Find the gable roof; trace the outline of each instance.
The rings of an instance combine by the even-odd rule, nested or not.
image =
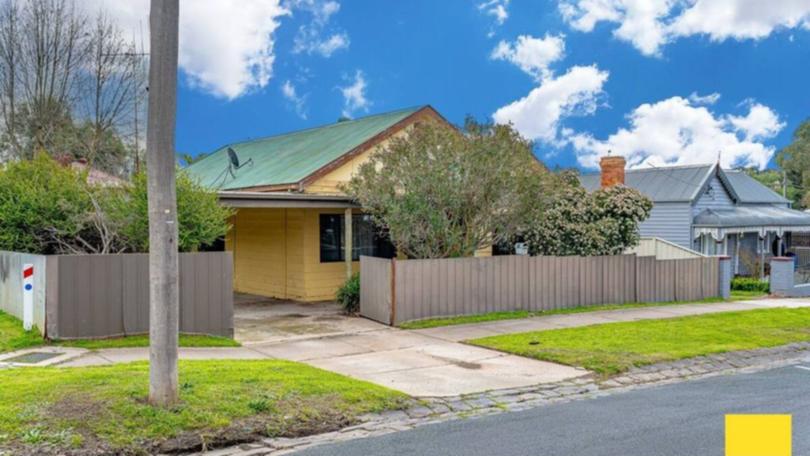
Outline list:
[[[625,183],[628,187],[635,188],[656,202],[691,202],[695,201],[712,178],[716,173],[733,199],[738,203],[753,203],[784,204],[790,202],[751,177],[743,171],[732,171],[722,170],[717,164],[705,164],[703,165],[675,166],[626,170],[625,177]],[[600,188],[600,173],[592,173],[579,176],[579,180],[586,190],[592,191]]]
[[[207,157],[189,166],[186,170],[205,186],[219,190],[299,190],[308,181],[332,169],[410,124],[419,116],[430,115],[443,119],[432,107],[425,105],[335,123],[319,127],[227,145],[220,148]],[[246,165],[234,173],[235,178],[227,172],[229,161],[226,150],[230,147],[235,151],[242,165],[252,159],[252,165]]]

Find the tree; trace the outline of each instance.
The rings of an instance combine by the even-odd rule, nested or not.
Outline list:
[[[211,245],[227,233],[229,228],[228,221],[233,211],[220,205],[216,193],[207,189],[195,181],[182,170],[177,173],[176,183],[177,207],[178,249],[182,252],[192,252]],[[110,217],[120,229],[119,234],[128,251],[149,252],[149,227],[147,179],[145,173],[139,173],[133,177],[131,185],[121,189],[112,189],[116,196],[110,200],[114,201],[107,206]]]
[[[128,171],[130,148],[125,148],[126,155],[108,154],[109,136],[115,136],[120,144],[131,131],[137,130],[137,101],[143,92],[143,79],[139,64],[140,54],[136,53],[133,45],[124,41],[117,25],[101,13],[91,22],[76,6],[76,0],[7,0],[0,5],[0,136],[0,160],[29,159],[42,150],[55,156],[64,155],[69,147],[95,167],[120,175]]]
[[[797,190],[794,201],[797,207],[810,207],[810,168],[810,118],[801,123],[798,128],[794,131],[793,140],[790,144],[779,151],[776,157],[777,164],[786,172],[788,180]]]
[[[553,255],[557,256],[574,255],[584,256],[621,254],[626,248],[637,245],[639,239],[638,224],[649,216],[652,206],[652,202],[636,190],[620,185],[612,186],[589,193],[580,185],[575,173],[565,172],[559,176],[557,190],[551,204],[544,204],[527,211],[527,230],[523,232],[523,237],[528,242],[531,255]]]
[[[523,207],[530,199],[545,200],[544,186],[552,180],[551,174],[533,156],[531,143],[522,138],[511,126],[479,124],[468,118],[463,133],[442,123],[431,121],[417,124],[407,136],[394,138],[388,146],[374,153],[366,163],[362,164],[344,190],[364,207],[378,227],[386,232],[399,251],[411,258],[438,258],[472,256],[476,250],[512,237],[523,221]]]
[[[149,87],[147,135],[147,176],[149,225],[150,317],[150,377],[149,400],[153,405],[168,406],[178,401],[178,366],[179,312],[177,204],[175,185],[174,135],[176,123],[176,111],[178,51],[178,30],[179,0],[151,0],[150,11],[150,42],[151,56],[149,72]]]

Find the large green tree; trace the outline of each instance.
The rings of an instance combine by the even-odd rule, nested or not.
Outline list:
[[[359,202],[371,215],[375,223],[387,232],[398,251],[412,258],[440,258],[470,256],[478,249],[511,238],[524,221],[522,208],[530,200],[543,200],[550,193],[543,188],[553,180],[552,174],[534,158],[531,143],[525,140],[511,126],[480,124],[468,119],[462,132],[437,121],[420,123],[406,136],[393,139],[386,147],[374,153],[345,187],[345,191]]]
[[[793,139],[791,143],[779,151],[776,157],[777,164],[784,170],[790,183],[796,190],[794,197],[794,201],[797,207],[810,207],[810,174],[810,118],[801,123],[797,129],[793,132]]]

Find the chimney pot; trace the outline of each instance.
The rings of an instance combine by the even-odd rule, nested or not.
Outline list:
[[[601,158],[600,162],[601,174],[601,188],[605,188],[619,184],[624,185],[625,181],[625,170],[626,162],[623,156],[606,156]]]

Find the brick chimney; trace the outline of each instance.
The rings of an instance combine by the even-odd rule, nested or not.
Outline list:
[[[623,156],[606,156],[601,158],[600,162],[601,174],[601,188],[604,188],[619,184],[625,184],[625,170],[626,162]]]

